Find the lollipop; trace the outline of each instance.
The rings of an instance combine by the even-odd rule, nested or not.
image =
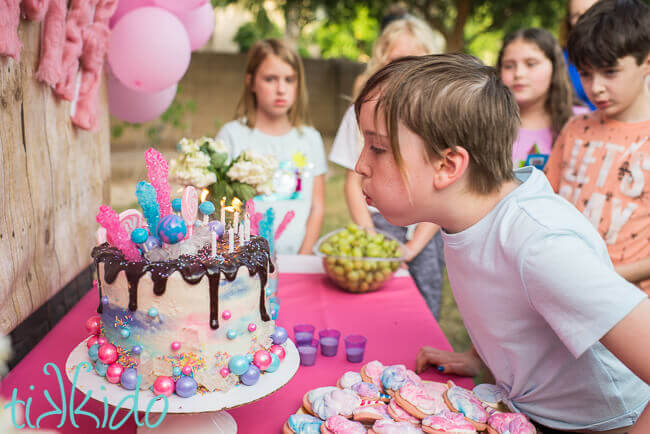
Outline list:
[[[215,208],[214,204],[210,201],[205,201],[200,204],[199,209],[204,216],[203,221],[204,224],[208,224],[209,216],[215,212]]]
[[[171,201],[172,210],[178,215],[180,214],[182,205],[182,202],[180,198],[176,198]]]
[[[149,236],[148,232],[142,228],[135,228],[131,233],[131,241],[140,246],[145,253],[149,251],[145,245],[145,243]]]
[[[195,219],[196,220],[198,204],[198,197],[195,187],[189,186],[185,188],[182,196],[182,200],[181,215],[184,221],[187,228],[187,238],[190,238],[192,235],[192,230]]]

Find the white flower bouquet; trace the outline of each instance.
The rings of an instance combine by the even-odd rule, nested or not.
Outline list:
[[[245,202],[245,201],[259,194],[267,195],[273,192],[273,176],[278,167],[278,162],[276,158],[270,155],[264,155],[251,151],[245,151],[229,163],[229,153],[225,144],[221,141],[206,137],[202,137],[196,140],[183,138],[177,146],[182,155],[170,162],[170,175],[172,179],[183,185],[190,185],[200,188],[209,188],[213,198],[219,199],[225,197],[228,204],[234,196]]]

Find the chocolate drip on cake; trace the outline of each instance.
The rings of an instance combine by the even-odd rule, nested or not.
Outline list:
[[[167,279],[173,272],[178,271],[187,283],[196,284],[207,274],[210,288],[210,326],[214,329],[219,328],[218,313],[219,281],[221,272],[230,281],[234,281],[241,266],[245,266],[248,270],[251,277],[258,273],[261,285],[260,292],[260,314],[263,321],[269,321],[270,317],[266,309],[264,289],[268,278],[267,270],[273,273],[274,267],[270,259],[268,243],[264,238],[253,236],[249,242],[232,253],[227,253],[227,242],[220,240],[217,246],[217,258],[210,256],[208,247],[203,248],[196,257],[184,255],[175,260],[159,262],[151,262],[146,259],[138,262],[130,262],[126,260],[120,250],[106,243],[94,248],[92,254],[97,271],[100,293],[100,304],[97,312],[102,313],[101,294],[101,281],[98,264],[104,263],[104,280],[108,283],[113,283],[120,271],[124,271],[129,285],[129,310],[137,311],[137,294],[139,280],[145,273],[149,272],[154,285],[153,291],[157,296],[165,293]]]

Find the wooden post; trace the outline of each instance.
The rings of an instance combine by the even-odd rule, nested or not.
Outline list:
[[[6,57],[0,57],[0,332],[7,333],[70,281],[91,263],[90,252],[95,242],[96,221],[95,216],[100,204],[109,202],[110,152],[109,121],[106,88],[104,83],[99,100],[99,130],[95,132],[82,131],[71,124],[71,103],[57,99],[51,89],[35,79],[40,49],[40,24],[21,20],[19,35],[24,45],[20,63]]]

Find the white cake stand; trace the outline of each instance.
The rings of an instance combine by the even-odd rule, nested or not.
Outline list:
[[[174,394],[168,398],[167,414],[161,424],[154,428],[138,427],[138,433],[175,434],[181,432],[190,432],[194,434],[233,434],[237,432],[236,422],[225,410],[259,400],[277,391],[292,379],[299,367],[299,354],[293,342],[289,338],[284,346],[286,355],[277,371],[260,376],[259,382],[252,387],[237,386],[226,393],[218,391],[204,394],[198,394],[190,398],[182,398]],[[109,405],[116,406],[128,395],[133,395],[134,391],[129,391],[118,385],[109,383],[105,378],[97,375],[93,368],[89,373],[87,368],[80,367],[75,387],[85,394],[91,393],[91,398],[102,402],[106,401]],[[92,365],[87,353],[86,339],[74,348],[66,362],[66,375],[73,384],[79,363],[86,362]],[[141,390],[138,394],[138,411],[145,411],[156,396],[149,390]],[[160,399],[151,405],[149,413],[161,413],[164,409],[164,401]],[[129,410],[133,407],[133,399],[128,399],[121,403],[121,408]],[[157,422],[160,415],[150,415],[149,422],[152,426]]]

